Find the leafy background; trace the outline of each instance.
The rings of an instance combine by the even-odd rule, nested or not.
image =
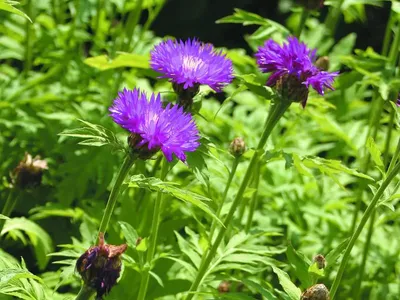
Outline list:
[[[290,1],[210,1],[163,1],[82,0],[22,1],[18,3],[2,0],[0,6],[0,131],[1,175],[0,208],[9,194],[9,174],[27,152],[46,158],[49,166],[41,186],[24,193],[1,233],[0,270],[0,299],[73,299],[80,287],[80,279],[74,269],[76,259],[93,243],[113,179],[122,161],[126,133],[111,121],[107,110],[119,89],[138,87],[150,91],[162,92],[165,100],[174,101],[171,85],[164,80],[159,80],[148,64],[149,51],[166,35],[181,38],[196,36],[223,49],[234,64],[236,80],[219,95],[204,87],[196,100],[196,120],[202,135],[202,146],[196,153],[189,155],[188,166],[178,162],[164,183],[157,179],[159,158],[136,164],[115,212],[106,239],[111,244],[127,243],[129,247],[124,259],[124,267],[120,282],[106,299],[135,299],[138,291],[156,191],[165,192],[157,253],[147,299],[180,299],[190,286],[207,244],[207,233],[234,159],[226,149],[235,136],[242,136],[250,149],[241,159],[229,193],[225,214],[238,188],[268,112],[272,90],[263,86],[267,77],[258,71],[252,54],[268,37],[281,41],[295,28],[299,18],[299,9]],[[396,148],[398,136],[398,116],[393,103],[400,85],[397,68],[387,68],[387,57],[380,55],[390,6],[397,17],[400,11],[398,1],[344,1],[338,29],[334,35],[322,25],[327,15],[340,1],[329,1],[321,11],[310,16],[302,38],[311,47],[318,47],[318,56],[329,55],[331,71],[342,70],[333,91],[323,98],[312,92],[305,110],[294,103],[272,134],[260,167],[261,178],[258,188],[248,188],[245,203],[236,216],[234,225],[220,249],[199,296],[208,299],[299,299],[300,293],[317,281],[329,287],[335,277],[339,259],[350,231],[356,201],[361,195],[363,211],[378,185],[383,168]],[[388,188],[373,224],[374,230],[362,282],[357,278],[367,237],[367,228],[357,242],[338,293],[338,299],[399,299],[399,215],[397,187],[394,183]],[[312,265],[312,257],[319,253],[327,257],[327,266],[323,273]],[[244,231],[249,210],[253,203],[256,208],[250,231]],[[93,136],[85,141],[68,137],[77,130]],[[222,281],[231,281],[230,293],[218,293],[218,287]],[[383,113],[375,118],[377,98],[384,100]],[[376,136],[368,140],[370,128],[376,128]],[[365,157],[371,154],[369,168],[364,168]],[[355,294],[357,284],[361,284],[361,294]],[[139,236],[145,239],[136,247],[136,241]],[[397,27],[398,16],[392,27],[394,32]]]

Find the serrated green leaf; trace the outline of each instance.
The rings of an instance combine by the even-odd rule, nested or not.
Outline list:
[[[190,203],[204,211],[208,215],[216,220],[222,225],[222,222],[205,202],[211,201],[212,200],[202,195],[198,194],[185,190],[178,188],[175,183],[169,182],[164,182],[157,178],[151,177],[147,178],[142,175],[136,175],[131,177],[129,185],[130,187],[134,187],[145,188],[152,191],[156,191],[168,194],[182,201]]]
[[[32,24],[32,20],[31,20],[28,15],[14,7],[13,5],[19,4],[18,2],[14,1],[4,0],[0,0],[0,10],[4,10],[21,16],[25,18],[31,22]]]

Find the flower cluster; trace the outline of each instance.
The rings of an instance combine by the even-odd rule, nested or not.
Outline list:
[[[151,52],[150,66],[156,71],[162,74],[161,78],[168,78],[174,83],[182,86],[184,89],[195,88],[201,85],[208,85],[218,93],[222,87],[230,83],[233,78],[232,72],[233,72],[232,62],[224,55],[220,52],[216,52],[212,44],[205,44],[195,39],[188,39],[187,42],[168,40],[161,43],[154,48]]]
[[[199,145],[199,133],[191,115],[183,112],[183,108],[169,104],[164,109],[159,95],[151,94],[149,102],[146,94],[138,89],[130,90],[124,89],[114,101],[113,105],[110,109],[111,115],[115,122],[131,133],[129,141],[131,147],[136,151],[140,158],[146,159],[159,150],[163,152],[168,161],[172,161],[174,153],[183,163],[186,159],[185,152],[192,152],[196,150]]]
[[[321,70],[314,64],[316,59],[316,50],[311,50],[303,43],[298,41],[297,37],[289,37],[287,42],[281,46],[276,42],[270,39],[265,42],[264,46],[260,47],[255,55],[258,64],[261,70],[266,73],[272,73],[267,82],[268,87],[277,85],[282,89],[282,85],[294,89],[288,91],[288,96],[293,97],[292,101],[300,102],[305,106],[308,94],[308,89],[311,85],[319,94],[323,95],[326,88],[333,90],[332,84],[339,72],[329,72]]]
[[[121,255],[128,249],[126,244],[116,246],[116,245],[105,244],[104,237],[104,233],[99,233],[99,245],[91,247],[81,255],[76,264],[76,268],[83,280],[86,286],[96,291],[97,292],[96,299],[102,299],[103,296],[109,293],[111,289],[116,283],[120,275],[121,267]]]

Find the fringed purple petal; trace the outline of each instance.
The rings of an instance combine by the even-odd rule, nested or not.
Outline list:
[[[177,156],[182,162],[186,160],[185,152],[192,152],[196,150],[199,145],[199,133],[192,117],[189,113],[184,113],[181,107],[168,105],[165,109],[162,106],[160,95],[151,94],[150,101],[147,101],[146,94],[137,89],[131,91],[124,89],[114,101],[113,105],[110,109],[111,115],[115,122],[132,133],[140,135],[142,139],[139,144],[139,146],[147,144],[148,149],[161,149],[169,162],[173,159],[173,154]]]
[[[188,39],[186,42],[169,40],[163,42],[156,46],[151,52],[150,64],[152,69],[162,74],[161,78],[169,78],[172,82],[183,85],[185,89],[192,87],[196,84],[201,84],[208,85],[217,92],[223,87],[231,82],[233,78],[233,69],[231,60],[227,59],[225,55],[220,52],[215,51],[212,44],[204,44],[195,39]]]

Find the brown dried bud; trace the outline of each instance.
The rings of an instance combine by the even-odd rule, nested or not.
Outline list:
[[[229,151],[233,156],[238,157],[242,156],[243,154],[246,150],[246,146],[244,141],[243,138],[239,137],[236,137],[231,143],[229,147]]]
[[[130,146],[132,153],[142,160],[146,160],[150,158],[161,149],[158,148],[150,149],[148,149],[148,143],[141,145],[142,137],[138,134],[131,133],[128,137],[128,145]]]
[[[113,245],[105,244],[103,233],[99,233],[99,242],[98,246],[91,246],[77,261],[76,268],[83,280],[85,285],[93,289],[97,292],[97,299],[102,299],[103,295],[108,294],[113,286],[115,285],[120,275],[122,262],[120,257],[127,249],[127,244],[117,245],[119,246]]]
[[[327,71],[329,68],[330,64],[329,57],[327,56],[321,56],[323,57],[319,57],[315,63],[316,66],[322,71]]]
[[[297,3],[305,8],[309,10],[316,10],[322,8],[323,4],[324,4],[324,0],[297,0]]]
[[[326,266],[326,260],[324,256],[320,254],[316,255],[313,259],[313,260],[317,265],[318,269],[324,269]]]
[[[143,239],[142,237],[138,237],[136,241],[136,246],[140,246],[139,245]]]
[[[39,155],[34,158],[28,153],[25,153],[24,158],[13,171],[11,175],[12,182],[14,186],[22,189],[29,188],[40,185],[42,179],[43,171],[48,168],[46,160],[41,160]]]
[[[197,82],[191,87],[185,89],[183,84],[181,84],[173,83],[173,88],[175,92],[178,96],[178,105],[183,107],[184,111],[189,112],[190,112],[193,104],[193,98],[198,94],[200,86]]]
[[[329,291],[324,284],[318,284],[314,285],[309,288],[302,293],[300,300],[330,300]]]
[[[276,83],[276,88],[279,93],[283,99],[293,102],[300,102],[304,109],[306,105],[307,100],[309,91],[306,85],[302,84],[304,80],[300,79],[295,75],[290,74],[286,74],[279,78]]]
[[[230,292],[231,283],[228,281],[223,281],[219,284],[218,288],[218,292],[221,293],[226,293]]]

